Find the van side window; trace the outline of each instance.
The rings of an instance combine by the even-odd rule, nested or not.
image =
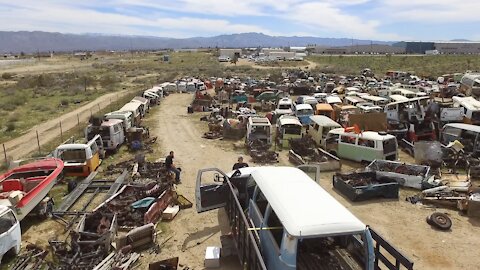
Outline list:
[[[445,130],[445,134],[451,135],[452,136],[459,137],[462,131],[463,130],[451,127],[447,127]]]
[[[7,213],[0,217],[0,234],[2,234],[6,232],[16,223],[16,219],[13,213],[11,211]]]
[[[268,202],[266,198],[263,194],[261,190],[259,190],[258,194],[255,199],[255,203],[257,206],[259,210],[263,217],[264,215],[265,217],[265,213],[268,203]]]
[[[272,210],[267,220],[266,225],[266,226],[271,233],[275,241],[278,245],[278,247],[281,247],[281,244],[283,236],[284,229],[282,224],[273,209]]]
[[[358,141],[358,145],[361,146],[372,148],[375,148],[375,142],[371,140],[363,139],[359,138]]]
[[[115,133],[119,132],[119,129],[118,125],[114,125],[113,128]]]
[[[338,143],[339,137],[339,135],[337,134],[330,134],[326,139],[326,143]]]
[[[96,143],[97,142],[93,142],[90,147],[92,154],[93,155],[95,155],[96,154],[98,150],[98,147]]]
[[[342,135],[344,136],[340,136],[340,142],[350,144],[355,144],[355,137],[348,136]]]

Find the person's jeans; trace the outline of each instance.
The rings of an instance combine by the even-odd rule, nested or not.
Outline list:
[[[167,170],[175,173],[175,181],[178,181],[176,182],[180,181],[180,170],[179,170],[176,168],[172,168],[174,167],[170,168]]]

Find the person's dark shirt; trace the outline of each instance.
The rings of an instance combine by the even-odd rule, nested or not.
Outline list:
[[[246,167],[250,167],[249,166],[247,163],[241,162],[243,163],[238,162],[233,165],[233,170],[235,170]]]
[[[173,157],[170,155],[169,154],[166,158],[165,163],[166,168],[168,169],[172,167],[173,161]]]

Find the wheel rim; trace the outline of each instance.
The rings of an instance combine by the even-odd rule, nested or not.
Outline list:
[[[436,220],[439,224],[446,225],[447,223],[447,219],[445,217],[439,216],[437,218],[436,216]]]

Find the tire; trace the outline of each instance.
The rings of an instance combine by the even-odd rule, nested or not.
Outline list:
[[[451,220],[446,214],[437,212],[433,212],[430,216],[427,217],[427,223],[441,230],[448,230],[450,229],[452,225],[452,221]]]
[[[68,194],[72,192],[77,186],[77,182],[74,180],[70,180],[69,182],[68,180],[67,186],[67,190]]]

